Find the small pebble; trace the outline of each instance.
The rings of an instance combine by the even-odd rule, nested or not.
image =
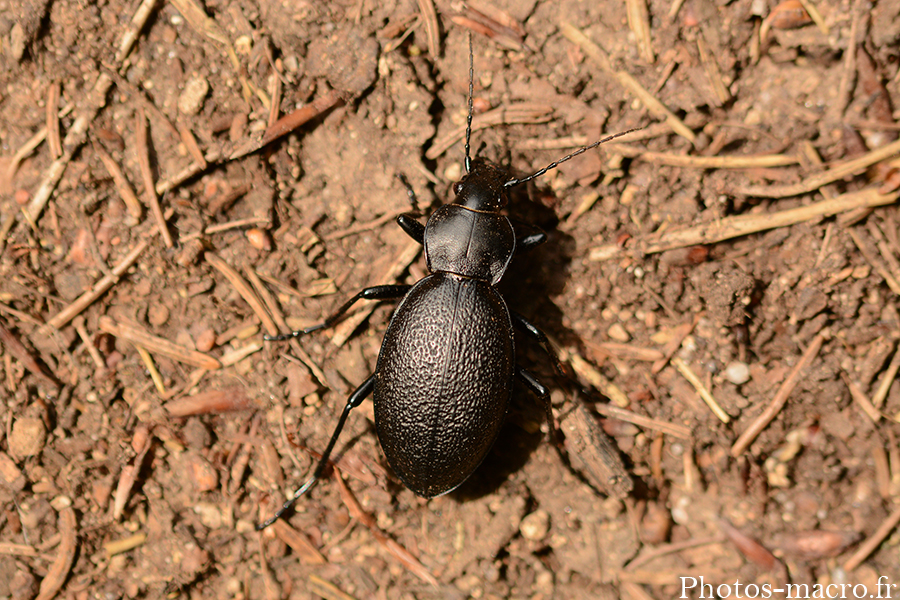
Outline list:
[[[609,327],[607,333],[612,340],[622,343],[628,342],[631,339],[628,333],[621,324],[615,323]]]
[[[204,100],[209,91],[209,84],[206,78],[201,76],[195,76],[186,83],[182,92],[178,100],[178,108],[181,113],[185,115],[190,116],[198,114],[202,108]]]
[[[14,422],[9,439],[9,450],[11,455],[15,457],[27,457],[34,456],[40,453],[45,444],[46,438],[46,431],[43,423],[40,418],[28,417],[23,417]]]
[[[148,310],[148,322],[153,326],[158,327],[164,324],[168,321],[170,314],[169,308],[162,304],[157,302],[151,304]]]
[[[188,479],[196,492],[205,492],[215,490],[218,486],[218,472],[201,454],[190,453],[185,455]]]
[[[216,344],[216,332],[212,329],[207,328],[198,335],[195,343],[196,349],[202,352],[208,352],[214,348]]]
[[[258,250],[265,251],[270,251],[272,248],[272,244],[271,239],[266,231],[259,228],[251,228],[246,231],[246,236],[251,246]]]
[[[536,541],[544,539],[549,531],[550,518],[547,512],[540,509],[525,516],[522,520],[519,528],[522,535],[525,539]]]
[[[747,364],[737,361],[733,361],[726,366],[725,375],[726,379],[732,383],[740,385],[750,380],[750,371]]]

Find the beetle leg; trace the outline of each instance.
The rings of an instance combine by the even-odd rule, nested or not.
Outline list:
[[[525,317],[514,311],[510,311],[511,318],[515,327],[528,335],[539,344],[552,360],[555,367],[559,375],[566,377],[565,373],[557,355],[553,349],[546,335],[542,331],[529,321]]]
[[[516,375],[523,384],[533,393],[538,397],[545,410],[548,425],[551,435],[555,428],[554,421],[549,393],[546,387],[542,384],[526,369],[516,364]]]
[[[330,327],[337,323],[346,312],[360,299],[375,300],[397,299],[403,297],[411,287],[410,285],[382,285],[365,288],[350,299],[322,323],[289,333],[273,336],[264,336],[264,341],[280,341],[311,333],[318,330]]]
[[[400,214],[397,218],[397,223],[407,234],[421,245],[424,245],[424,237],[425,227],[416,219],[421,216],[416,194],[414,190],[404,174],[398,172],[397,177],[402,183],[406,189],[409,201],[414,212]]]
[[[408,235],[421,245],[424,245],[424,240],[425,226],[418,221],[414,213],[403,213],[397,217],[397,223]]]
[[[275,514],[264,522],[257,525],[256,530],[263,530],[280,518],[299,498],[313,487],[321,477],[328,464],[331,454],[351,410],[359,406],[372,392],[375,386],[375,375],[373,374],[362,383],[350,396],[342,412],[337,425],[326,448],[318,462],[311,476]]]

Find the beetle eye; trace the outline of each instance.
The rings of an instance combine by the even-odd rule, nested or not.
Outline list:
[[[453,184],[452,189],[454,195],[459,195],[462,189],[462,182],[457,182]]]

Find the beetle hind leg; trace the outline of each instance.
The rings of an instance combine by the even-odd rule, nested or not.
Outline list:
[[[516,376],[539,400],[544,408],[551,437],[555,428],[555,425],[550,397],[548,389],[533,375],[526,369],[516,364]]]
[[[350,395],[328,444],[310,477],[274,515],[264,522],[257,525],[256,530],[264,529],[273,523],[289,510],[298,499],[308,491],[314,487],[324,472],[329,462],[331,454],[345,424],[347,418],[351,410],[359,406],[372,392],[375,386],[375,374],[368,378]]]

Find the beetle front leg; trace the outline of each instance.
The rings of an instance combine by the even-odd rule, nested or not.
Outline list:
[[[411,285],[382,285],[365,288],[350,299],[322,323],[289,333],[273,336],[264,336],[264,341],[282,341],[310,333],[322,329],[330,327],[337,323],[346,312],[360,299],[375,300],[397,299],[402,297],[410,290]]]
[[[329,461],[332,452],[349,414],[352,409],[357,407],[373,392],[375,385],[375,375],[373,374],[362,383],[350,396],[342,412],[337,425],[326,448],[318,462],[311,476],[275,514],[264,522],[257,525],[256,530],[263,530],[280,518],[285,512],[289,510],[298,499],[315,485],[321,477]]]
[[[397,223],[409,236],[421,245],[424,245],[424,240],[425,226],[418,221],[414,213],[403,213],[397,217]]]

